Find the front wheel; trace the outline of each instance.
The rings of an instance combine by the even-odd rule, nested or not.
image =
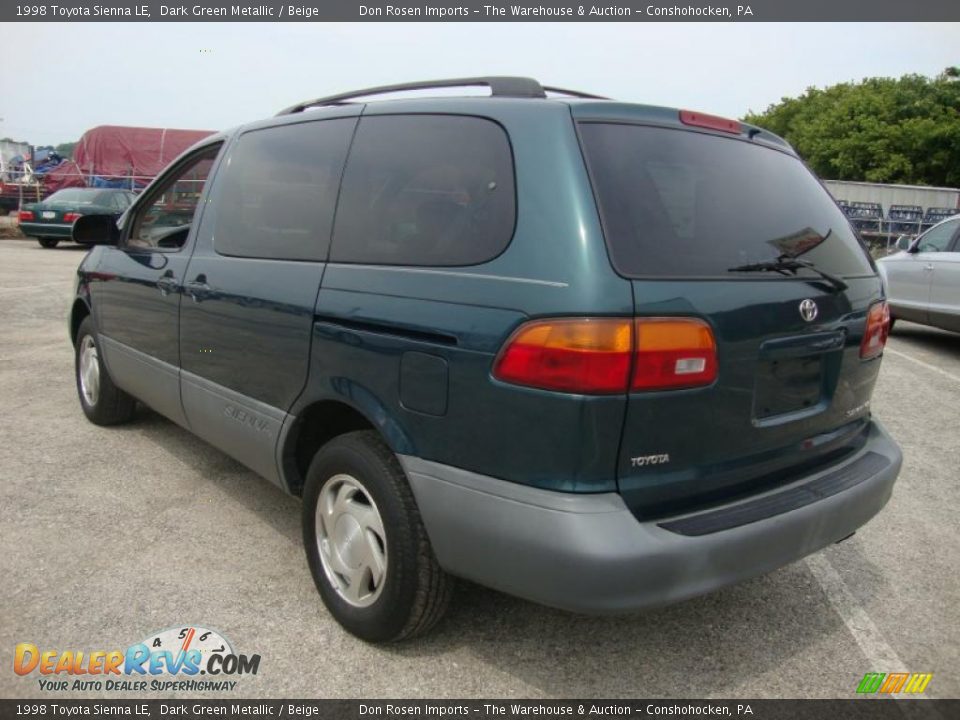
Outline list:
[[[326,607],[344,628],[362,639],[374,642],[400,641],[425,633],[442,617],[452,592],[452,579],[439,567],[420,517],[413,494],[397,458],[374,431],[358,431],[339,436],[320,449],[308,469],[303,496],[303,534],[308,563],[316,585]]]
[[[98,425],[112,425],[126,422],[132,418],[135,408],[134,398],[115,386],[103,362],[92,319],[88,316],[80,323],[75,344],[75,370],[77,389],[82,409],[89,420]]]
[[[55,238],[38,238],[38,242],[40,246],[47,249],[51,249],[56,247],[59,243],[59,239]]]

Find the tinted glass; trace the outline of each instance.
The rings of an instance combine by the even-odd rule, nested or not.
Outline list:
[[[121,211],[125,209],[128,204],[123,193],[102,193],[97,199],[98,204],[113,208],[114,210]]]
[[[512,156],[507,136],[499,124],[475,117],[418,115],[373,117],[361,119],[344,175],[331,255],[332,261],[364,263],[433,266],[471,265],[484,262],[500,254],[511,240],[515,218],[515,195]]]
[[[221,145],[216,145],[202,152],[172,174],[164,178],[159,186],[151,191],[150,196],[137,212],[127,244],[137,247],[176,249],[184,246],[203,188]]]
[[[235,256],[296,260],[322,260],[326,257],[339,184],[345,158],[355,124],[355,119],[333,119],[256,130],[243,134],[218,175],[217,216],[214,228],[214,247],[218,253]]]
[[[739,276],[731,268],[786,256],[813,262],[821,269],[840,275],[872,274],[872,268],[847,219],[819,183],[798,159],[776,150],[738,140],[682,130],[584,122],[581,126],[585,154],[590,168],[611,254],[617,269],[625,275],[662,277]]]
[[[954,221],[950,221],[933,227],[920,237],[917,252],[941,252],[946,251],[954,234],[960,226],[960,219]]]

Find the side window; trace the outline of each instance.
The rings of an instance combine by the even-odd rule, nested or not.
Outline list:
[[[245,133],[238,140],[218,176],[216,188],[216,218],[213,233],[215,251],[223,255],[292,260],[322,260],[326,258],[338,189],[347,152],[356,122],[352,117],[277,126]]]
[[[960,226],[960,220],[955,221],[948,221],[929,230],[920,239],[917,250],[919,252],[941,252],[946,251],[954,234]]]
[[[160,186],[152,190],[150,196],[140,207],[134,218],[127,244],[132,247],[178,249],[184,245],[206,180],[221,145],[219,144],[205,150],[164,180]]]
[[[126,199],[125,194],[121,193],[110,193],[107,197],[109,203],[117,212],[121,212],[127,208],[129,204]]]
[[[331,262],[432,266],[474,265],[498,256],[511,241],[516,216],[513,159],[507,135],[497,123],[476,117],[432,115],[366,117],[360,121],[344,174],[331,253]]]

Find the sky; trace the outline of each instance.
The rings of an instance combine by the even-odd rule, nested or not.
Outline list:
[[[692,109],[736,118],[807,89],[871,76],[934,75],[959,61],[960,23],[913,24],[611,23],[313,23],[301,24],[133,23],[19,24],[1,27],[0,134],[42,146],[76,140],[86,129],[105,124],[219,130],[271,115],[297,101],[358,88],[413,80],[482,75],[528,75],[550,85],[581,90],[628,101]]]

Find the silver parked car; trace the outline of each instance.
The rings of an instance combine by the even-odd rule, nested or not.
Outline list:
[[[960,332],[960,214],[937,224],[915,239],[907,249],[881,259],[877,263],[886,289],[892,317],[953,331]]]

